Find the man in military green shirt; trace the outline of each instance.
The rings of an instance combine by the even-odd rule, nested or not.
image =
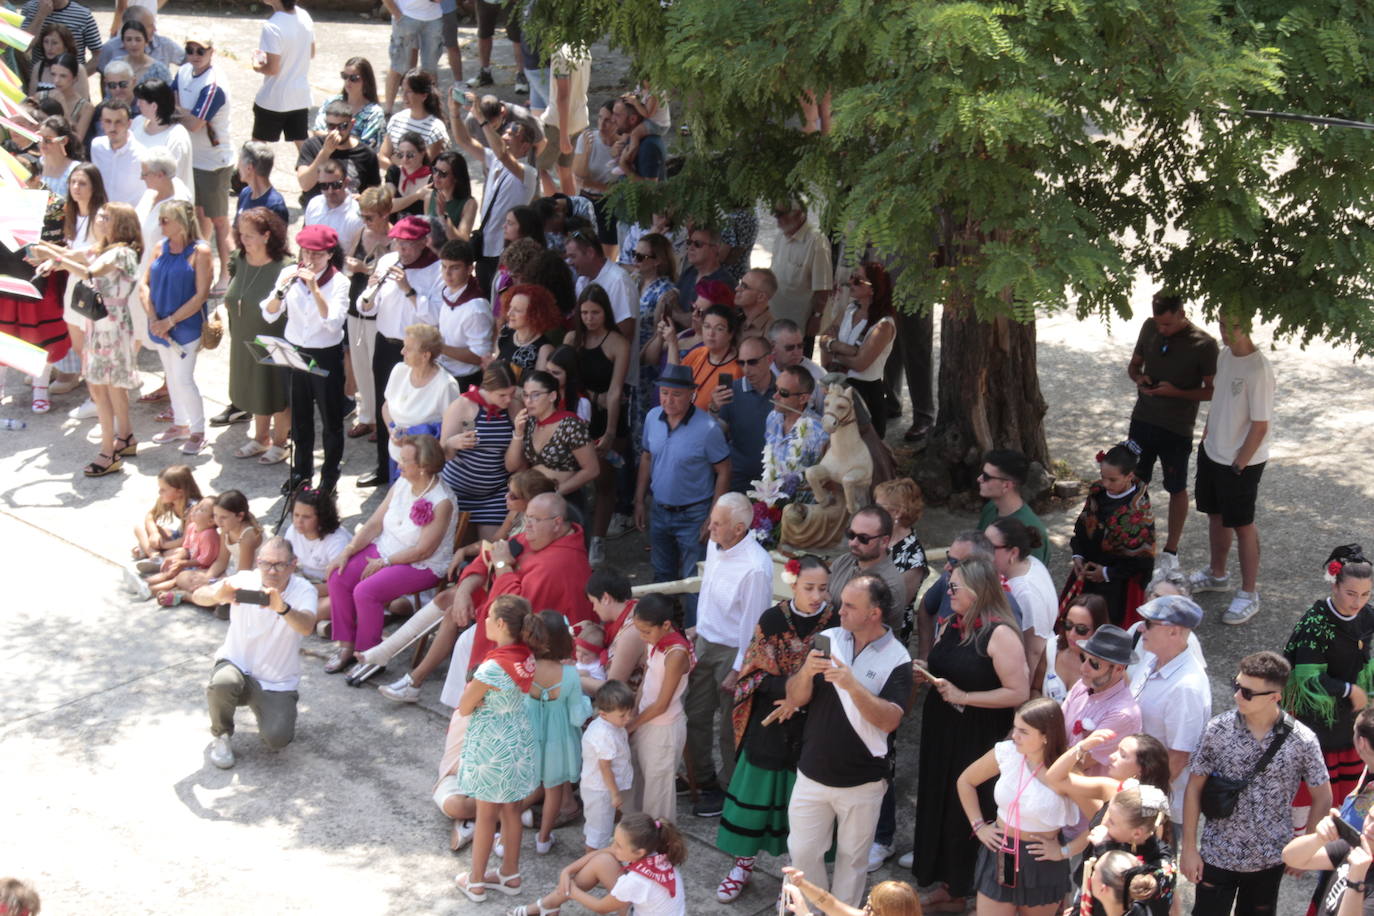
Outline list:
[[[993,449],[984,454],[982,472],[978,478],[980,495],[988,500],[979,517],[978,530],[983,531],[996,519],[1008,516],[1016,518],[1040,533],[1041,545],[1031,553],[1048,567],[1050,547],[1046,526],[1024,501],[1021,494],[1029,469],[1029,461],[1020,452],[1009,449]]]

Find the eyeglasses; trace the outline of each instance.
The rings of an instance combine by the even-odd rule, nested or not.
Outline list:
[[[1105,663],[1085,653],[1079,652],[1080,663],[1087,663],[1093,671],[1101,671]]]
[[[349,74],[345,72],[341,72],[339,75],[342,80],[349,83],[359,82],[362,78],[361,74]]]
[[[758,365],[759,363],[767,361],[768,357],[761,357],[746,359],[742,358],[737,360],[742,366],[750,367]]]
[[[559,517],[555,516],[545,517],[537,517],[529,515],[525,515],[525,520],[527,524],[539,523],[557,520]]]
[[[524,396],[528,399],[532,399],[549,395],[550,395],[554,392],[547,390],[527,390]]]
[[[258,568],[264,571],[276,573],[288,570],[292,566],[293,561],[274,562],[259,560],[256,564]]]
[[[432,175],[437,178],[449,178],[453,173],[449,170],[432,169]]]
[[[344,187],[344,183],[341,179],[336,181],[324,182],[318,182],[317,187],[324,191],[340,190]]]
[[[184,51],[187,56],[199,56],[205,54],[210,49],[196,45],[188,44],[184,47]]]
[[[1060,623],[1063,631],[1066,635],[1072,633],[1082,636],[1088,636],[1092,630],[1092,626],[1088,624],[1079,624],[1071,623],[1066,619],[1061,619]]]
[[[801,349],[803,345],[800,343],[795,343],[791,344],[783,344],[778,346],[786,352],[790,352]]]
[[[863,534],[850,529],[845,531],[845,536],[847,540],[857,540],[862,545],[867,545],[873,541],[885,536],[881,534]]]
[[[123,89],[127,88],[131,85],[131,81],[127,80],[121,80],[119,81],[107,81],[106,84],[107,89]]]
[[[994,480],[1006,482],[1012,482],[1010,478],[1002,477],[991,475],[985,472],[983,472],[978,475],[978,480],[985,482]]]
[[[420,158],[421,154],[419,152],[411,151],[399,151],[395,153],[395,158],[408,160],[411,159]]]
[[[1233,678],[1231,682],[1233,689],[1233,693],[1239,693],[1244,700],[1251,701],[1258,697],[1277,694],[1281,691],[1276,690],[1258,691],[1242,686],[1236,678]]]
[[[688,241],[688,245],[693,248],[704,248],[711,244],[708,240],[693,239]]]
[[[948,594],[953,595],[957,595],[962,590],[967,589],[967,586],[962,586],[955,582],[951,581],[948,583],[947,590]]]
[[[650,258],[654,255],[636,250],[630,253],[634,261],[638,263]]]

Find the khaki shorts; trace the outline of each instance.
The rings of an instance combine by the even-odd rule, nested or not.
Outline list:
[[[544,129],[547,143],[536,160],[536,167],[541,171],[550,171],[556,166],[571,167],[573,160],[573,154],[559,155],[560,129],[556,126],[545,124]]]
[[[213,219],[228,216],[230,180],[235,170],[233,166],[226,166],[220,169],[210,170],[193,169],[193,182],[197,208],[207,217]]]

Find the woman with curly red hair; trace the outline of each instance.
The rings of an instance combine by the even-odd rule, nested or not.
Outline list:
[[[883,371],[894,343],[896,331],[891,281],[885,269],[877,262],[867,261],[857,266],[851,274],[848,286],[851,300],[840,317],[822,338],[823,361],[827,370],[845,372],[848,385],[859,392],[868,408],[874,429],[881,439],[885,434],[888,417],[887,395],[883,383]]]
[[[520,284],[509,289],[503,296],[503,309],[505,313],[505,326],[499,334],[497,344],[499,358],[510,363],[522,373],[545,368],[554,344],[545,336],[551,331],[561,328],[563,323],[562,315],[552,294],[544,287],[531,284]]]

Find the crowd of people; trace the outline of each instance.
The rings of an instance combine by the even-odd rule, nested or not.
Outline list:
[[[898,848],[895,732],[920,699],[913,848],[898,860],[914,879],[875,886],[867,911],[1013,913],[1173,913],[1181,875],[1195,885],[1196,913],[1273,913],[1285,865],[1330,871],[1312,904],[1322,914],[1362,912],[1374,825],[1363,828],[1374,749],[1371,565],[1357,544],[1336,549],[1326,561],[1330,590],[1301,617],[1284,652],[1246,655],[1232,679],[1235,708],[1214,715],[1195,592],[1233,592],[1221,622],[1242,625],[1260,611],[1257,499],[1271,441],[1274,374],[1239,319],[1222,318],[1219,345],[1169,293],[1156,295],[1126,371],[1139,391],[1124,441],[1105,449],[1071,533],[1067,578],[1055,582],[1050,532],[1024,498],[1031,462],[1009,447],[982,456],[979,521],[932,560],[917,531],[924,500],[883,443],[908,385],[914,420],[902,437],[919,441],[932,424],[930,320],[895,310],[892,279],[901,259],[870,248],[841,259],[799,198],[771,203],[778,231],[769,268],[754,264],[755,202],[723,208],[714,220],[620,219],[606,201],[616,183],[666,178],[671,100],[642,84],[594,108],[588,54],[540,47],[511,8],[477,0],[479,73],[463,83],[454,0],[385,0],[392,22],[384,84],[366,56],[347,59],[337,95],[312,99],[310,77],[319,27],[294,0],[273,0],[250,66],[261,77],[250,140],[230,134],[231,96],[209,30],[192,27],[181,44],[158,32],[155,3],[120,3],[109,41],[75,0],[31,0],[22,10],[35,44],[20,61],[35,144],[10,139],[49,198],[41,241],[0,261],[39,296],[0,295],[0,328],[45,348],[50,361],[31,381],[34,413],[84,384],[90,397],[69,415],[100,422],[101,449],[82,473],[105,477],[141,451],[130,402],[167,402],[149,442],[194,458],[212,445],[208,428],[244,425],[233,458],[289,466],[287,523],[272,534],[237,490],[204,495],[191,465],[168,462],[137,536],[126,586],[141,598],[214,609],[229,625],[206,686],[214,766],[233,767],[236,708],[248,705],[269,748],[294,740],[304,638],[327,634],[335,643],[323,671],[362,681],[426,633],[426,652],[380,694],[410,704],[436,674],[453,713],[432,796],[472,861],[455,883],[466,898],[525,897],[512,913],[547,915],[571,900],[599,912],[685,913],[679,817],[719,818],[717,846],[733,858],[715,893],[722,906],[746,893],[760,853],[791,858],[783,897],[794,912],[856,913],[868,879]],[[786,559],[765,549],[773,481],[802,504],[817,498],[800,478],[829,449],[839,399],[851,404],[875,471],[835,555]],[[386,489],[371,516],[345,527],[336,500],[348,438],[375,441],[375,458],[355,485]],[[553,888],[527,888],[519,877],[522,830],[535,829],[534,854],[550,855],[580,818],[583,839]],[[606,542],[642,529],[656,582],[701,579],[637,597]],[[197,355],[229,340],[228,407],[208,418],[196,375]],[[516,100],[490,94],[492,37],[503,15],[520,61]],[[1178,566],[1190,486],[1208,525],[1209,565],[1186,575]],[[300,227],[277,184],[272,142],[295,142]],[[164,383],[140,396],[139,349],[157,353]],[[1169,501],[1161,543],[1149,487],[1157,467]],[[1190,474],[1200,403],[1210,402]],[[440,49],[455,79],[440,92]]]

